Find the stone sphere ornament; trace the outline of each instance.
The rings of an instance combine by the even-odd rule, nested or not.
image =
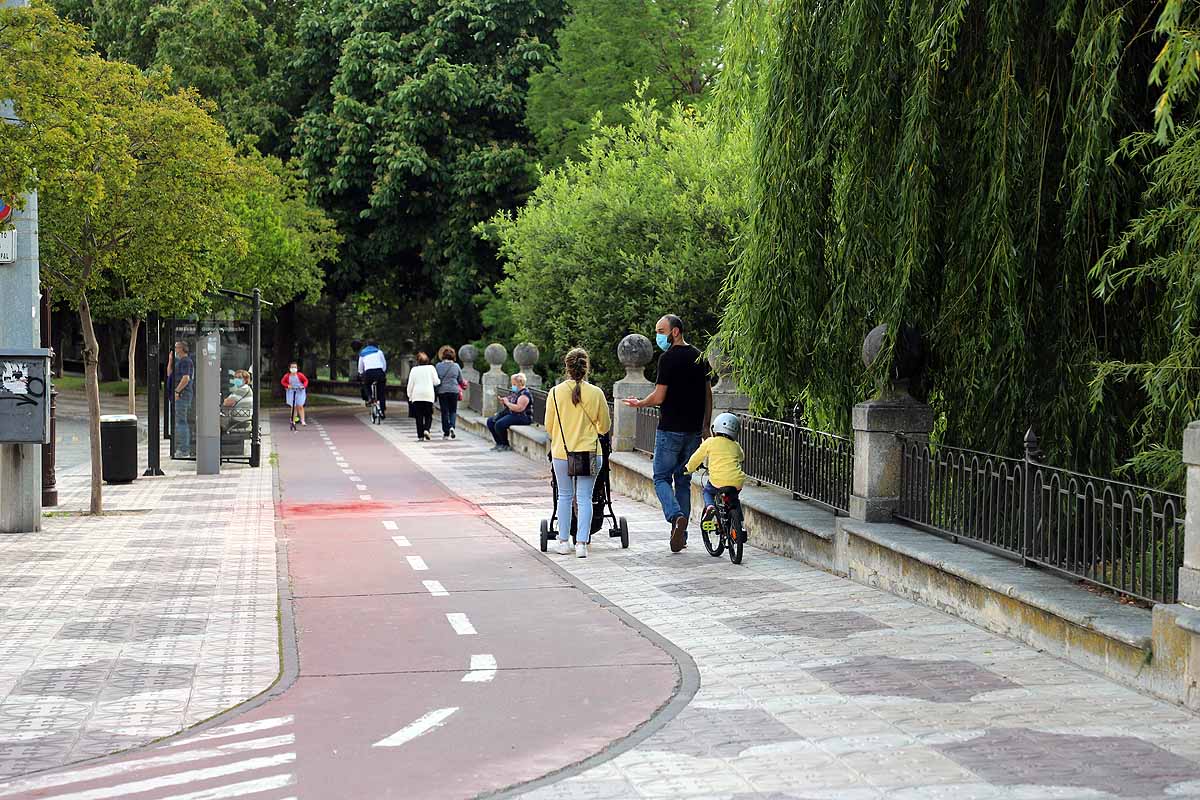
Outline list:
[[[916,328],[906,324],[902,324],[893,344],[893,360],[891,369],[883,389],[891,388],[905,393],[916,384],[924,367],[925,355],[921,334]],[[863,342],[861,355],[864,366],[871,369],[882,353],[887,340],[888,327],[885,323],[877,326],[868,333]]]
[[[473,368],[478,358],[478,350],[473,344],[464,344],[458,350],[458,356],[461,363],[464,367],[469,367]]]
[[[653,360],[653,346],[648,338],[641,334],[633,333],[624,337],[619,344],[617,350],[618,359],[628,372],[641,370]]]
[[[536,364],[540,356],[540,350],[533,344],[526,341],[515,346],[513,352],[514,359],[520,367],[526,367],[532,366]]]
[[[505,347],[498,343],[491,343],[485,348],[484,357],[494,370],[500,370],[507,359],[507,351]]]

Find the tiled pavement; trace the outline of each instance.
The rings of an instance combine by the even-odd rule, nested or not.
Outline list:
[[[634,798],[721,798],[725,800],[873,799],[1112,798],[1200,797],[1200,717],[931,609],[783,558],[750,548],[741,567],[708,556],[698,540],[678,556],[668,552],[665,527],[657,508],[617,497],[617,512],[629,518],[632,544],[627,551],[600,535],[588,559],[554,556],[562,567],[690,654],[700,671],[701,687],[687,708],[650,738],[604,764],[526,793],[528,800],[598,800]],[[406,455],[462,496],[484,507],[497,521],[537,547],[537,520],[549,516],[551,502],[546,468],[513,454],[488,454],[482,440],[465,434],[453,442],[417,443],[407,420],[381,429]],[[569,685],[546,690],[570,692]]]
[[[0,779],[138,746],[204,720],[268,688],[279,674],[277,581],[271,468],[224,465],[221,476],[195,476],[193,464],[172,463],[164,457],[166,476],[103,488],[108,515],[96,518],[70,513],[86,507],[89,488],[87,464],[58,474],[60,504],[38,533],[0,536]]]

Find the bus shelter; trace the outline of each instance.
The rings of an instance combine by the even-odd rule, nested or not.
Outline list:
[[[255,467],[261,465],[260,409],[263,376],[267,374],[261,353],[261,300],[258,289],[249,294],[222,289],[211,297],[203,314],[165,320],[159,325],[147,324],[147,336],[162,336],[158,342],[147,342],[148,359],[158,361],[148,365],[150,374],[160,376],[154,384],[148,412],[151,418],[151,453],[158,454],[157,433],[160,405],[163,436],[170,441],[170,457],[174,460],[195,460],[206,444],[219,434],[219,461],[240,462]]]

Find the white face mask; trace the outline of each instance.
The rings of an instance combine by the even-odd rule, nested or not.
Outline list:
[[[289,372],[294,374],[298,372],[298,368],[296,367],[289,367]]]

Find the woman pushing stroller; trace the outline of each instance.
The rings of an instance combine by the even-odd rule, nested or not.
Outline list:
[[[592,499],[595,482],[601,470],[603,454],[600,437],[609,433],[611,418],[603,390],[586,381],[590,368],[589,354],[581,348],[574,348],[567,353],[564,359],[566,378],[549,391],[545,416],[547,433],[551,443],[552,464],[557,485],[558,553],[564,555],[571,553],[570,533],[576,505],[579,519],[575,521],[576,538],[575,555],[580,558],[587,557],[590,538],[593,509]]]

